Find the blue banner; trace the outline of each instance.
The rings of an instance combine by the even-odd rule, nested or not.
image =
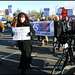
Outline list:
[[[40,22],[36,21],[38,22],[31,22],[32,25],[35,32],[35,35],[46,36],[54,36],[54,20],[53,22],[49,21],[38,21]]]

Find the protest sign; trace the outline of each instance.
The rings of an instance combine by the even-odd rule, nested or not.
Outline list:
[[[58,8],[56,14],[57,15],[62,15],[63,20],[65,17],[71,17],[69,18],[73,17],[73,9],[64,9]]]
[[[68,9],[68,17],[73,17],[73,10],[72,9]]]
[[[44,16],[49,16],[49,13],[50,9],[48,8],[44,8]]]
[[[10,13],[12,13],[12,5],[8,5],[9,14]]]
[[[8,17],[9,17],[9,10],[7,9],[5,9],[5,16]]]
[[[52,21],[38,21],[40,22],[37,21],[35,22],[31,22],[32,25],[35,32],[35,35],[46,36],[54,36],[54,21],[50,22]]]
[[[38,13],[37,16],[37,18],[40,18],[41,17],[41,13]]]
[[[61,15],[62,11],[62,9],[60,8],[58,8],[56,14],[57,15]]]
[[[13,40],[30,40],[31,37],[27,34],[30,32],[30,27],[13,27],[12,30],[13,34],[14,32]]]
[[[67,11],[67,9],[62,9],[62,13],[61,14],[63,19],[68,16]]]
[[[31,15],[31,18],[34,22],[35,18],[35,15]]]

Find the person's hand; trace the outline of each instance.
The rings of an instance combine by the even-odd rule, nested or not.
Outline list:
[[[4,31],[5,30],[1,31],[4,32]]]

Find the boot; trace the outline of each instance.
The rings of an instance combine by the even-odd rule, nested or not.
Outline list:
[[[61,51],[61,48],[59,48],[59,51]]]
[[[22,69],[21,74],[21,75],[25,75],[26,71],[26,69]]]
[[[48,41],[47,40],[46,45],[48,45]]]
[[[42,43],[42,46],[44,46],[44,43]]]

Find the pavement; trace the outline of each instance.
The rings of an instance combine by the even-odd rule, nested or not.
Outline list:
[[[53,41],[52,37],[49,37],[49,44],[42,47],[41,45],[41,41],[39,42],[37,42],[37,37],[35,37],[35,39],[33,41],[33,45],[32,52],[31,57],[32,55],[32,63],[31,68],[30,68],[26,70],[26,74],[51,74],[53,68],[58,59],[62,56],[63,51],[59,51],[57,49],[55,53],[50,52],[52,51],[51,50],[53,46]],[[20,61],[20,57],[21,53],[19,49],[17,48],[19,47],[14,48],[13,45],[13,41],[11,36],[11,32],[7,31],[6,31],[3,33],[2,34],[0,38],[0,56],[1,56],[3,60],[1,64],[0,62],[0,74],[18,74],[18,75],[22,73],[20,72],[22,71],[18,70],[18,66]]]

